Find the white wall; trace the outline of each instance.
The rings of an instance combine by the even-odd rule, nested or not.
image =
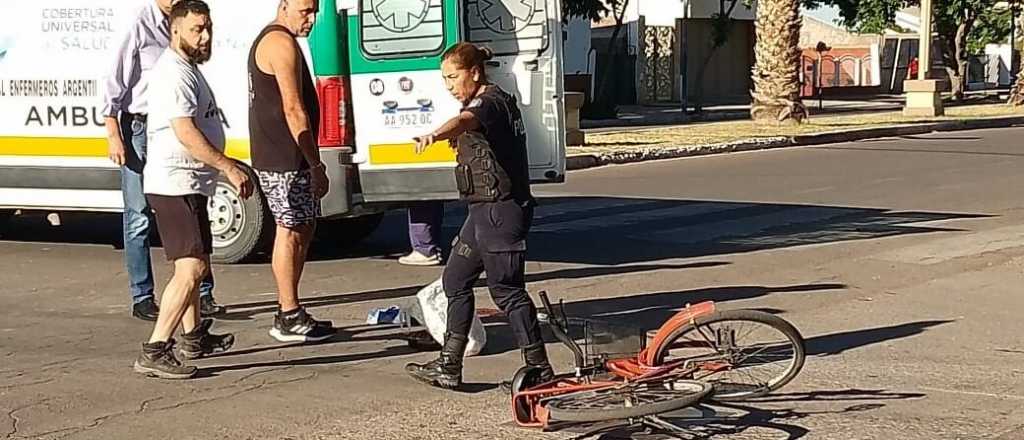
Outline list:
[[[718,13],[720,9],[719,0],[689,0],[685,2],[689,9],[686,15],[691,18],[711,18],[712,15]],[[750,8],[745,7],[742,0],[738,0],[731,17],[737,20],[754,20],[756,17],[756,1],[753,1]],[[726,9],[729,5],[727,1],[726,5]]]
[[[988,82],[996,82],[1000,85],[1009,85],[1011,81],[1009,69],[1011,65],[1011,47],[1007,44],[988,44],[985,48],[985,54],[991,57],[1000,57],[1001,63],[997,64],[990,64],[990,70],[989,77],[985,79]]]
[[[701,19],[707,19],[719,11],[719,0],[630,0],[626,17],[626,21],[637,20],[640,15],[657,15],[661,16],[668,15],[681,18],[686,17]],[[738,0],[731,17],[738,20],[755,20],[757,0],[752,1],[750,8],[745,7],[742,0]]]
[[[869,85],[877,86],[881,85],[880,53],[880,47],[878,43],[870,45],[871,65],[871,71],[872,83]]]
[[[589,20],[578,18],[571,18],[567,26],[562,27],[566,30],[567,37],[564,43],[564,72],[568,74],[577,73],[593,73],[593,62],[587,62],[590,60],[591,38],[591,28]]]

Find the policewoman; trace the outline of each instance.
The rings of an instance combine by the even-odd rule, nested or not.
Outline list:
[[[526,237],[532,220],[535,203],[530,191],[525,128],[515,97],[487,81],[484,63],[491,58],[491,51],[467,43],[459,43],[444,52],[441,69],[448,91],[464,105],[461,112],[432,133],[416,138],[418,153],[438,141],[450,139],[457,153],[456,181],[461,198],[469,203],[469,214],[453,244],[453,249],[443,273],[443,286],[448,299],[447,326],[444,343],[439,358],[426,364],[410,364],[405,368],[414,378],[437,387],[452,389],[461,385],[463,357],[475,308],[472,289],[481,272],[486,271],[488,288],[494,301],[505,314],[527,365],[541,369],[541,378],[551,378],[552,372],[541,336],[536,309],[525,288],[525,271]]]

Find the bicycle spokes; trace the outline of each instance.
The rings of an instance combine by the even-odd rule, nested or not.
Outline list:
[[[691,362],[696,368],[695,379],[713,382],[716,388],[716,395],[753,394],[767,390],[775,383],[783,379],[792,368],[797,348],[789,337],[771,325],[756,321],[727,320],[715,322],[700,323],[683,332],[676,340],[672,341],[663,362],[693,358]]]

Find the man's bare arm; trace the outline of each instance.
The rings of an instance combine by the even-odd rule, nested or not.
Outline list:
[[[219,170],[236,188],[240,197],[245,200],[253,194],[254,186],[248,175],[237,162],[229,158],[212,146],[208,140],[198,128],[191,116],[171,119],[171,126],[176,136],[194,158]]]
[[[318,167],[321,163],[316,138],[317,133],[312,133],[311,125],[301,95],[300,61],[299,56],[294,49],[291,37],[282,32],[272,32],[263,39],[257,49],[257,57],[265,60],[272,74],[276,77],[281,96],[284,115],[291,133],[307,162],[311,167]]]
[[[108,158],[119,166],[124,166],[126,162],[126,147],[121,138],[121,128],[118,119],[115,117],[106,116],[104,119],[108,142]]]
[[[233,161],[215,148],[207,139],[195,124],[194,119],[190,117],[172,118],[171,126],[176,136],[194,158],[223,172],[235,166]]]

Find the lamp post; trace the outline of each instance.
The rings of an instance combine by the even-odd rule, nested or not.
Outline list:
[[[821,78],[823,69],[823,60],[824,54],[830,51],[832,48],[820,40],[817,44],[815,49],[818,55],[818,66],[816,70],[816,80],[817,92],[819,100],[819,110],[823,109],[823,87]]]

